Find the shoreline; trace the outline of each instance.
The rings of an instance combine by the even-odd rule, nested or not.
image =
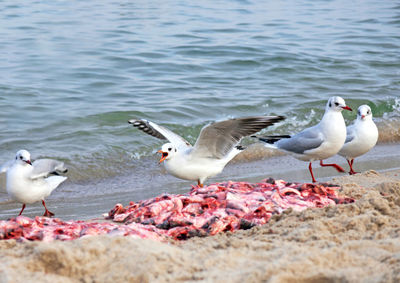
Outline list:
[[[66,242],[57,241],[49,243],[39,242],[19,243],[12,241],[0,241],[0,255],[3,259],[0,265],[0,274],[5,278],[21,281],[25,278],[39,279],[43,282],[64,282],[118,280],[127,280],[135,282],[167,281],[217,281],[222,280],[256,282],[268,280],[275,282],[345,281],[354,282],[368,280],[379,282],[394,282],[399,280],[400,248],[400,169],[379,173],[373,170],[352,176],[341,176],[330,181],[341,185],[341,194],[356,198],[356,202],[349,204],[310,209],[300,212],[289,210],[275,216],[265,225],[247,230],[240,230],[233,233],[229,232],[203,238],[192,238],[186,241],[164,243],[127,237],[94,236]]]
[[[68,180],[53,192],[51,196],[46,199],[49,209],[55,213],[57,218],[64,220],[88,220],[99,217],[113,208],[117,202],[126,205],[131,201],[137,201],[154,197],[164,193],[170,193],[181,194],[189,191],[194,182],[178,179],[166,173],[164,168],[154,160],[155,167],[151,168],[145,167],[138,168],[132,173],[114,177],[75,183]],[[311,180],[307,162],[300,161],[288,155],[281,154],[268,158],[253,160],[257,150],[240,153],[239,160],[234,160],[226,166],[222,173],[205,181],[208,184],[230,180],[236,181],[257,182],[270,177],[274,179],[282,179],[289,182],[310,182]],[[365,171],[372,170],[383,172],[400,168],[400,144],[379,144],[366,154],[355,160],[354,167],[356,171]],[[16,216],[19,212],[21,205],[10,200],[6,192],[3,181],[0,197],[0,204],[2,208],[0,220],[6,220]],[[334,178],[347,176],[347,173],[339,173],[331,167],[321,168],[318,162],[313,162],[314,177],[320,182],[326,182]],[[43,208],[40,202],[26,207],[23,215],[30,217],[43,214]],[[330,163],[335,162],[348,171],[347,162],[341,156],[335,156],[326,160]],[[272,151],[261,145],[260,150]]]

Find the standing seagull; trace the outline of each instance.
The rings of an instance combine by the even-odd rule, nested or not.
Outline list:
[[[232,119],[213,123],[203,127],[197,140],[194,146],[180,136],[169,130],[152,122],[143,119],[139,120],[129,120],[128,122],[144,132],[157,138],[170,141],[164,144],[159,152],[162,154],[160,163],[164,161],[164,165],[167,171],[174,176],[186,180],[197,180],[200,187],[203,187],[204,181],[208,178],[216,175],[220,173],[228,162],[245,148],[238,145],[241,139],[245,136],[251,135],[285,118],[281,116],[254,116],[250,117]]]
[[[309,170],[312,178],[312,182],[316,182],[313,173],[311,165],[313,161],[320,160],[320,166],[333,166],[338,172],[346,172],[343,168],[336,164],[324,164],[322,160],[337,154],[344,144],[346,137],[346,126],[341,111],[344,109],[352,111],[351,107],[346,106],[344,99],[335,95],[329,99],[326,106],[325,113],[320,122],[316,125],[306,129],[299,133],[292,136],[274,136],[258,137],[258,139],[266,143],[266,146],[279,149],[292,155],[296,158],[300,160],[309,162]]]
[[[353,166],[354,158],[360,156],[364,154],[370,150],[376,145],[378,138],[378,130],[375,124],[372,119],[372,112],[370,107],[366,105],[362,105],[358,108],[357,119],[353,125],[347,126],[347,136],[344,144],[342,148],[338,154],[346,158],[350,168],[349,174],[352,175],[358,173],[353,170]]]
[[[61,176],[48,176],[51,174],[59,175],[59,173],[66,173],[67,171],[63,162],[50,159],[39,159],[32,163],[30,159],[30,153],[25,150],[19,150],[16,154],[15,160],[12,160],[4,164],[0,169],[0,173],[7,173],[6,189],[11,198],[23,204],[19,214],[20,216],[25,208],[26,204],[30,204],[41,200],[45,210],[44,216],[50,217],[55,215],[47,209],[44,199],[51,194],[51,192],[67,179],[67,177]]]

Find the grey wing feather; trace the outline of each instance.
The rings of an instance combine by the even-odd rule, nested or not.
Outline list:
[[[133,126],[146,133],[150,135],[163,140],[167,140],[175,145],[175,146],[180,147],[191,147],[190,143],[180,136],[171,131],[166,128],[156,124],[156,123],[142,119],[133,119],[128,121],[128,123],[132,124]]]
[[[13,165],[14,161],[15,160],[9,160],[0,167],[0,173],[4,173],[8,171],[9,168]]]
[[[348,143],[352,141],[355,137],[354,127],[353,126],[349,126],[348,128],[347,126],[347,133],[345,143]]]
[[[248,136],[254,134],[263,129],[285,118],[281,116],[253,116],[242,118],[232,119],[213,123],[207,126],[203,127],[197,140],[193,150],[193,155],[199,155],[203,157],[224,158],[240,141],[244,136]]]
[[[275,144],[278,148],[286,151],[295,153],[299,154],[303,154],[305,151],[314,149],[319,147],[324,141],[322,133],[318,131],[313,131],[313,128],[309,128],[295,135],[288,139],[284,139],[280,140]]]
[[[55,174],[57,175],[61,173],[65,173],[68,171],[63,162],[51,159],[39,159],[35,161],[32,163],[33,169],[31,179],[34,179],[46,177],[50,175],[51,174]]]

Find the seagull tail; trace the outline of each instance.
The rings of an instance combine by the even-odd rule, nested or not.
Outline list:
[[[242,151],[246,149],[247,148],[240,145],[237,145],[235,148],[238,150]]]
[[[282,139],[288,138],[292,137],[289,135],[285,135],[267,136],[254,136],[253,134],[252,138],[255,138],[262,142],[273,145],[273,144]]]

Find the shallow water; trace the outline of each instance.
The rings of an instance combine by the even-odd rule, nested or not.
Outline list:
[[[399,5],[392,1],[339,1],[274,1],[270,3],[246,1],[203,1],[199,3],[144,1],[95,3],[91,2],[49,1],[6,2],[0,4],[0,92],[0,161],[10,160],[18,149],[25,148],[32,153],[33,158],[49,157],[64,160],[70,168],[69,180],[52,195],[71,206],[90,200],[96,212],[98,205],[113,204],[121,199],[120,192],[129,193],[132,200],[155,195],[150,187],[156,186],[155,192],[186,190],[188,183],[165,175],[158,165],[156,152],[163,142],[139,132],[125,122],[131,118],[145,118],[163,124],[194,142],[202,126],[212,121],[241,116],[265,114],[284,114],[288,119],[265,131],[277,133],[295,132],[316,123],[321,116],[327,99],[333,95],[341,95],[353,109],[362,104],[369,104],[380,127],[383,141],[400,141],[400,66]],[[348,123],[356,117],[354,112],[344,114]],[[2,206],[3,215],[10,215],[11,206]],[[251,160],[268,156],[254,151]],[[6,194],[0,194],[0,201],[7,200]],[[78,213],[67,212],[67,216],[76,217]],[[96,213],[79,212],[91,216]]]

